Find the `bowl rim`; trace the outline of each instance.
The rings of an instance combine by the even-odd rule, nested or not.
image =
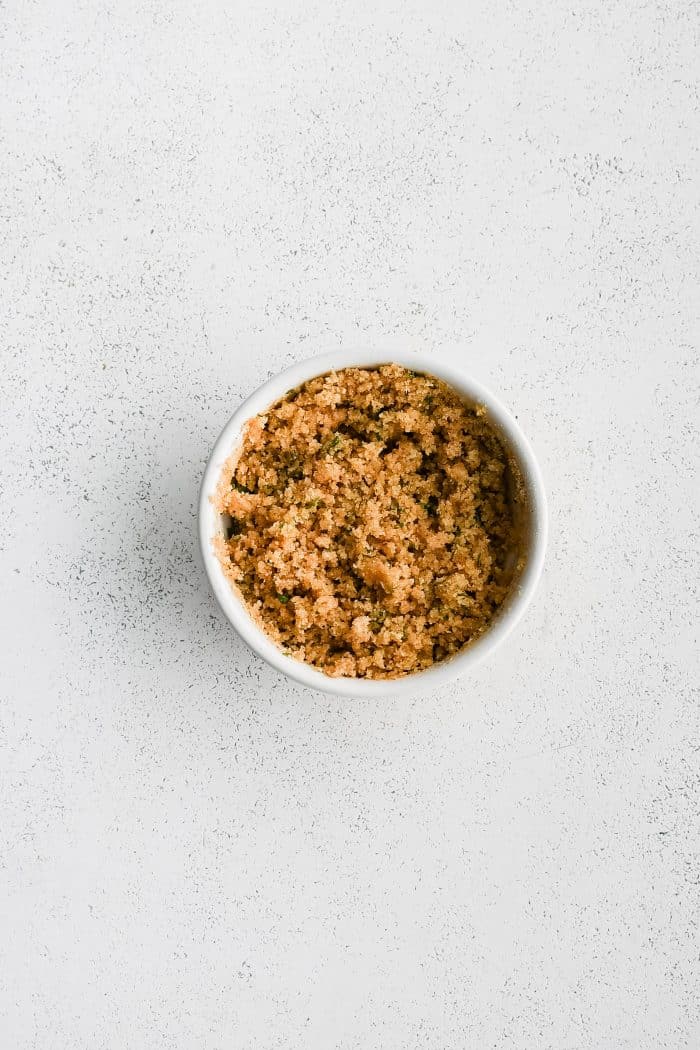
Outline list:
[[[411,350],[355,348],[335,350],[296,362],[267,379],[242,402],[224,426],[207,461],[200,488],[198,522],[199,541],[204,567],[211,587],[222,611],[241,638],[273,668],[308,688],[343,697],[377,698],[390,695],[409,695],[427,691],[457,679],[486,659],[515,628],[533,597],[542,572],[547,544],[548,526],[547,503],[541,472],[531,446],[515,419],[495,395],[475,379],[437,354]],[[492,625],[475,641],[451,657],[427,669],[397,679],[332,678],[311,666],[284,654],[253,620],[242,600],[228,581],[212,546],[219,522],[212,501],[224,463],[233,453],[247,421],[262,412],[294,388],[311,379],[346,367],[375,367],[392,362],[443,379],[466,398],[483,405],[515,457],[521,471],[531,513],[529,540],[523,569],[513,594]]]

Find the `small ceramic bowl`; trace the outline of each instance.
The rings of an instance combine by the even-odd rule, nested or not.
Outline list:
[[[534,593],[542,570],[547,540],[547,515],[545,494],[541,474],[528,441],[511,415],[489,391],[459,370],[431,356],[412,352],[357,350],[340,350],[297,363],[265,382],[236,411],[224,428],[215,445],[204,474],[199,503],[199,534],[204,565],[214,593],[224,613],[238,633],[258,655],[279,671],[306,686],[342,696],[377,698],[425,692],[466,674],[496,649],[510,633],[522,616]],[[213,538],[223,532],[223,523],[212,501],[224,464],[240,444],[245,423],[265,410],[290,391],[314,377],[348,367],[373,367],[391,362],[432,375],[445,381],[469,401],[482,404],[519,467],[525,489],[528,519],[524,565],[510,595],[485,633],[457,654],[425,670],[396,679],[376,680],[331,677],[309,665],[285,655],[254,622],[241,599],[225,576],[213,548]]]

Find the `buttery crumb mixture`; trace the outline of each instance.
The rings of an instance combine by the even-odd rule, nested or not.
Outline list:
[[[518,478],[483,407],[465,403],[451,387],[434,377],[389,364],[378,368],[349,368],[312,379],[248,423],[241,450],[227,463],[215,500],[227,524],[226,537],[217,541],[219,558],[230,581],[239,589],[258,624],[284,651],[334,677],[393,678],[421,670],[459,651],[483,632],[508,594],[519,560],[513,495]]]

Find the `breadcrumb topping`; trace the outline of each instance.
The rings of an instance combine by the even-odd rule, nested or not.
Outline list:
[[[257,623],[286,653],[332,676],[384,679],[412,674],[456,653],[484,632],[509,593],[519,565],[517,473],[482,406],[468,404],[442,380],[390,364],[376,368],[347,368],[309,381],[247,424],[241,448],[227,464],[214,500],[226,523],[226,536],[217,540],[217,552],[228,579],[239,590]]]

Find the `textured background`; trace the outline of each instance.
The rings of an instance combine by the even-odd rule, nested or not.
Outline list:
[[[6,0],[0,6],[2,415],[0,842],[0,1027],[7,1050],[354,1048],[358,1050],[656,1050],[699,1046],[698,661],[695,647],[697,343],[699,331],[698,6],[689,2],[477,3],[250,3]],[[291,686],[239,644],[207,591],[194,541],[198,482],[213,439],[240,399],[275,369],[302,357],[348,343],[411,346],[449,355],[503,396],[531,438],[543,465],[551,503],[551,544],[543,584],[524,624],[502,654],[466,681],[411,701],[341,702]]]

